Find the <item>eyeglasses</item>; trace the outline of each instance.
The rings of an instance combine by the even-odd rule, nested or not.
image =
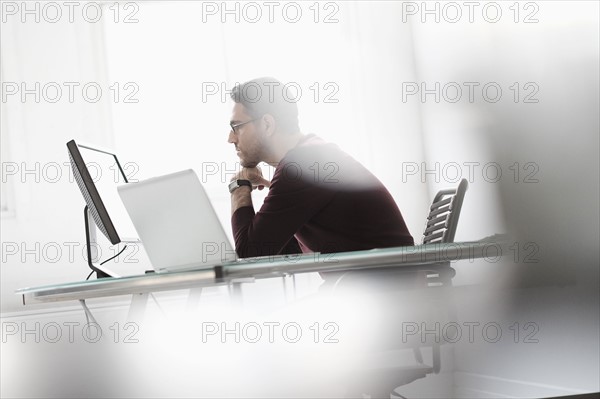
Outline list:
[[[235,130],[238,128],[249,123],[259,120],[261,118],[257,118],[244,122],[238,123],[236,124],[230,123],[231,131],[232,131],[236,134],[239,133]]]

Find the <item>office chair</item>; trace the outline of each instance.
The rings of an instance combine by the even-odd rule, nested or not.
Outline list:
[[[361,369],[352,380],[354,385],[349,388],[349,393],[369,394],[373,397],[383,396],[388,398],[392,395],[402,397],[395,389],[431,374],[439,374],[441,367],[440,347],[441,343],[439,337],[435,337],[431,343],[421,342],[414,344],[402,345],[404,350],[412,348],[415,364],[405,367],[373,368],[369,370]],[[451,287],[451,279],[456,275],[448,260],[399,270],[382,270],[370,275],[357,272],[359,284],[351,284],[353,289],[360,287],[360,282],[365,282],[365,276],[371,282],[375,279],[379,279],[382,284],[377,284],[377,294],[388,291],[394,286],[396,291],[408,288],[432,288],[441,295],[441,302],[445,304],[444,297],[447,288]],[[468,183],[466,179],[462,179],[457,188],[441,190],[436,195],[431,205],[427,216],[422,240],[422,244],[453,243],[463,202]],[[431,365],[425,364],[421,350],[424,346],[432,346],[432,358]],[[342,282],[345,278],[348,284],[356,272],[349,272],[340,277],[336,286],[347,285]],[[425,300],[430,300],[431,291],[427,290],[428,295],[424,296]],[[454,311],[450,310],[446,314],[454,315]],[[440,309],[437,304],[431,309]]]
[[[468,183],[466,179],[462,179],[457,188],[453,189],[442,190],[437,193],[430,208],[422,241],[423,244],[440,243],[453,243],[461,209]]]

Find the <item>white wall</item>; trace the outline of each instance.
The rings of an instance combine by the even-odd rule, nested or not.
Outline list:
[[[45,22],[42,18],[38,24],[32,15],[23,24],[18,15],[11,17],[7,15],[2,25],[2,81],[4,85],[24,82],[30,90],[40,81],[40,87],[54,82],[63,88],[62,97],[55,103],[49,102],[56,97],[55,91],[48,91],[45,96],[41,88],[39,104],[33,95],[27,95],[24,102],[19,94],[8,95],[2,105],[2,142],[8,144],[7,154],[2,159],[2,174],[10,200],[8,213],[2,216],[2,311],[23,309],[20,298],[13,293],[17,288],[80,280],[86,277],[85,257],[82,252],[84,243],[83,214],[84,203],[71,175],[65,143],[73,138],[107,147],[114,142],[104,48],[104,36],[101,24],[89,23],[77,17],[71,24],[66,17],[56,24]],[[96,102],[87,101],[82,94],[82,86],[91,82],[103,89],[103,96]],[[75,88],[72,103],[65,82],[77,82],[80,86]]]

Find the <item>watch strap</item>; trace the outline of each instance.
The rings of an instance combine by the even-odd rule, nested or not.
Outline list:
[[[232,193],[238,188],[244,186],[248,186],[248,187],[252,188],[252,183],[248,180],[240,179],[236,179],[238,180],[233,180],[229,185],[229,192]]]

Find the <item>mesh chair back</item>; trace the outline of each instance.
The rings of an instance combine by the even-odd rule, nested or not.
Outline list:
[[[453,242],[464,197],[468,184],[467,179],[462,179],[457,188],[453,189],[442,190],[437,193],[430,208],[430,211],[427,220],[422,242],[423,244],[440,243],[449,243]]]

